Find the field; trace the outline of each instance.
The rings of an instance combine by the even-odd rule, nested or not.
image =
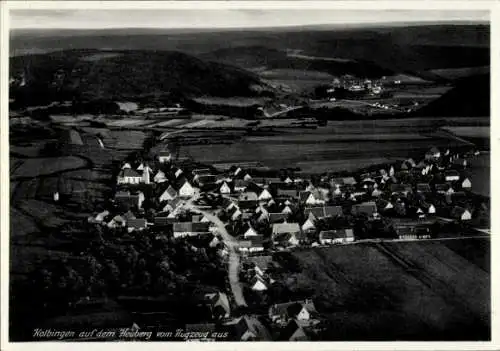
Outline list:
[[[472,191],[481,195],[489,197],[491,196],[490,183],[490,154],[483,154],[470,161],[470,176],[472,184]]]
[[[293,120],[278,120],[285,128],[280,129],[275,127],[272,133],[262,136],[246,136],[239,140],[232,143],[230,148],[224,145],[186,145],[181,147],[180,156],[190,156],[199,162],[210,163],[222,163],[252,161],[260,161],[263,165],[273,167],[299,167],[306,172],[314,172],[352,170],[357,167],[363,167],[370,164],[370,160],[375,163],[404,158],[414,155],[421,156],[432,145],[443,148],[455,146],[466,145],[459,141],[443,136],[431,136],[437,122],[435,119],[409,119],[407,120],[344,121],[330,121],[327,126],[314,129],[306,128],[289,128]],[[276,121],[261,121],[260,128]],[[400,128],[403,124],[407,128]]]
[[[332,326],[325,336],[331,340],[468,340],[478,339],[485,340],[489,338],[489,274],[468,255],[462,256],[460,250],[452,250],[443,242],[416,242],[382,244],[363,244],[297,251],[293,253],[302,269],[288,278],[288,285],[294,288],[312,287],[318,310],[330,321]],[[489,241],[485,239],[461,239],[454,246],[467,245],[473,240],[482,240],[481,245],[468,245],[469,250],[474,248],[476,256],[486,258],[489,253]]]
[[[11,172],[11,179],[36,177],[48,175],[74,169],[83,168],[87,166],[87,162],[82,158],[73,156],[68,156],[64,157],[53,157],[29,159],[23,160],[23,162]]]
[[[451,126],[444,128],[447,130],[460,137],[483,138],[490,138],[490,127],[488,126]]]

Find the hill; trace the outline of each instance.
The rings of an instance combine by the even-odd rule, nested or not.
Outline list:
[[[238,68],[224,64],[204,61],[190,55],[178,52],[146,51],[104,51],[92,50],[72,50],[43,54],[12,57],[10,61],[11,77],[21,77],[25,71],[26,84],[15,84],[11,94],[17,101],[27,97],[26,101],[34,104],[54,99],[61,100],[76,98],[87,99],[124,99],[136,96],[162,94],[174,91],[189,95],[236,96],[254,96],[267,88],[256,75]]]
[[[490,340],[490,294],[489,239],[476,238],[440,241],[369,243],[309,250],[295,251],[291,259],[298,268],[286,281],[287,287],[296,293],[304,291],[314,298],[317,309],[329,320],[330,325],[325,332],[324,339],[341,341],[396,340],[428,341],[433,340]]]
[[[411,115],[422,117],[432,116],[453,117],[486,116],[490,116],[490,78],[489,74],[484,74],[464,78],[457,80],[454,87],[439,98],[431,102],[427,105],[416,111]]]
[[[490,26],[483,24],[429,24],[402,27],[398,26],[364,27],[356,28],[327,26],[307,27],[212,31],[185,31],[162,29],[149,30],[139,29],[121,29],[89,31],[67,30],[55,31],[14,31],[11,35],[10,47],[12,56],[28,52],[43,52],[68,49],[107,48],[114,50],[175,50],[197,55],[214,55],[218,60],[234,62],[241,65],[242,60],[232,61],[242,55],[242,49],[251,54],[252,48],[263,47],[268,49],[264,56],[271,55],[290,49],[301,50],[304,55],[324,57],[339,57],[344,59],[363,60],[368,59],[380,67],[398,72],[451,68],[472,67],[489,65]],[[248,62],[244,65],[260,64],[259,59],[255,62]]]

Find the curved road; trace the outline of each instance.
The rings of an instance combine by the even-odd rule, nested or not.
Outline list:
[[[192,202],[196,199],[192,199],[183,206],[194,212],[204,215],[208,220],[216,225],[218,231],[221,235],[229,251],[228,268],[229,280],[234,299],[238,307],[246,307],[247,305],[243,293],[242,287],[239,278],[239,273],[240,257],[237,251],[237,240],[228,233],[223,222],[215,215],[209,212],[200,209]]]

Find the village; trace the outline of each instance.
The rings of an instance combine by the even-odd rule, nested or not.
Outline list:
[[[116,174],[116,191],[109,207],[88,218],[89,225],[104,227],[110,236],[117,230],[137,234],[151,232],[158,237],[180,242],[194,238],[203,238],[202,243],[208,248],[215,249],[228,271],[227,290],[206,294],[200,298],[200,303],[211,310],[210,316],[198,324],[186,325],[186,332],[209,332],[201,340],[210,340],[210,332],[229,331],[229,340],[315,340],[322,327],[322,317],[316,310],[313,300],[308,298],[295,300],[277,297],[268,293],[281,277],[275,274],[277,263],[272,260],[276,254],[335,245],[354,245],[368,241],[395,241],[436,240],[440,238],[483,234],[488,231],[475,228],[478,218],[488,211],[485,203],[477,199],[471,191],[472,184],[467,175],[468,161],[478,155],[478,151],[459,152],[431,147],[420,160],[407,159],[390,164],[359,171],[347,176],[324,174],[305,179],[295,176],[293,171],[280,172],[280,176],[263,176],[250,167],[234,165],[225,171],[179,159],[167,149],[152,155],[132,156],[125,160]],[[58,194],[54,194],[54,200],[59,201]],[[450,225],[454,226],[452,230],[445,230]]]

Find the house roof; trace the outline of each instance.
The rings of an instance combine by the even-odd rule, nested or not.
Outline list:
[[[272,229],[273,234],[290,233],[296,233],[300,232],[300,227],[298,223],[274,223]]]
[[[334,229],[336,230],[321,231],[319,235],[320,235],[320,240],[323,239],[337,239],[350,238],[354,238],[353,231],[352,229]]]
[[[377,207],[375,203],[376,202],[364,202],[366,203],[357,204],[353,205],[352,208],[351,212],[354,214],[362,214],[371,215],[376,212],[377,212]]]
[[[246,315],[239,318],[236,322],[231,324],[232,328],[232,333],[236,339],[240,340],[247,331],[255,335],[255,339],[262,341],[267,341],[271,340],[271,336],[269,332],[256,317]]]
[[[277,191],[277,196],[280,197],[293,197],[293,198],[297,197],[298,193],[297,189],[284,189],[278,188]]]
[[[301,191],[299,194],[299,198],[301,202],[305,202],[309,197],[311,194],[311,192],[309,191]]]
[[[417,191],[424,192],[431,192],[431,188],[429,184],[427,183],[418,183],[416,189],[417,187]]]
[[[461,217],[467,210],[468,212],[468,210],[462,207],[456,206],[452,209],[451,213],[452,217],[457,218]]]
[[[121,176],[124,177],[141,177],[141,175],[136,171],[132,169],[128,168],[125,169],[121,171]]]
[[[205,294],[205,299],[212,307],[221,306],[226,312],[230,312],[230,306],[228,298],[226,294],[219,292],[215,292],[217,293],[213,293]]]
[[[190,232],[195,233],[208,232],[209,230],[209,223],[203,222],[177,222],[173,224],[173,228],[174,232]]]
[[[341,206],[317,206],[319,207],[315,207],[305,208],[304,213],[305,217],[308,217],[311,212],[316,218],[332,217],[337,216],[341,216],[343,215],[343,211]]]
[[[139,219],[135,218],[133,219],[129,219],[127,222],[127,226],[130,228],[138,229],[147,227],[146,226],[146,219]]]
[[[438,191],[445,191],[449,189],[450,187],[450,185],[446,183],[442,183],[440,184],[435,184],[435,189]]]
[[[240,194],[238,198],[240,202],[241,201],[258,201],[258,197],[257,193],[253,192],[244,192]]]
[[[287,213],[283,213],[279,212],[281,213],[269,213],[268,215],[269,221],[271,224],[286,220],[289,216]]]
[[[285,303],[276,304],[272,305],[269,309],[269,315],[274,316],[280,316],[292,318],[295,318],[302,308],[304,308],[310,313],[316,313],[316,309],[313,300],[299,300],[297,301],[293,301]]]
[[[287,325],[287,326],[280,331],[279,338],[277,338],[281,341],[288,341],[297,340],[304,341],[309,340],[309,339],[304,330],[297,322],[296,320],[291,320]]]
[[[394,192],[411,192],[412,188],[411,185],[407,184],[391,184],[390,187],[391,191]]]
[[[234,179],[234,187],[241,188],[246,188],[248,186],[249,182],[245,180],[240,179],[236,179],[235,181]]]
[[[262,271],[264,271],[268,269],[270,263],[273,261],[272,256],[268,255],[269,256],[258,256],[252,257],[251,256],[250,261]]]

